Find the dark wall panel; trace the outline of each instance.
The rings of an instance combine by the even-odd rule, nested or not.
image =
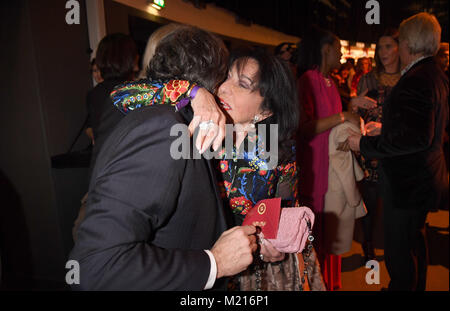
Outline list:
[[[79,198],[74,202],[66,203],[62,198],[85,192],[86,181],[82,174],[66,174],[64,178],[54,178],[62,174],[53,174],[50,159],[52,155],[67,151],[86,117],[85,96],[90,84],[87,25],[84,1],[79,1],[81,5],[81,25],[67,25],[65,21],[65,1],[56,0],[34,1],[1,1],[1,39],[3,43],[0,57],[2,70],[1,87],[2,95],[0,121],[0,169],[1,185],[7,185],[4,195],[12,199],[0,204],[0,255],[2,259],[3,270],[8,269],[8,276],[27,279],[22,282],[2,283],[3,287],[35,288],[40,289],[65,289],[64,281],[66,256],[70,232],[67,224],[71,222],[79,205]],[[80,142],[76,148],[80,148],[88,144],[87,140]],[[67,188],[63,183],[70,183],[74,188]],[[68,213],[65,209],[71,204],[72,208]]]
[[[49,151],[51,155],[62,153],[68,150],[72,141],[76,136],[78,130],[82,125],[86,115],[85,95],[91,84],[90,80],[85,78],[89,76],[89,42],[87,30],[87,21],[85,12],[84,1],[80,1],[80,25],[68,25],[65,20],[67,9],[65,9],[65,1],[51,0],[43,1],[30,1],[31,18],[30,22],[33,26],[33,42],[36,49],[36,60],[38,68],[41,94],[48,132],[49,146]],[[89,143],[86,138],[85,143]]]

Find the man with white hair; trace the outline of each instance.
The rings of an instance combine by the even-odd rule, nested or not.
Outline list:
[[[353,132],[349,139],[350,148],[355,151],[360,151],[364,157],[380,159],[380,175],[384,206],[384,241],[386,265],[391,279],[388,290],[426,290],[427,250],[424,234],[425,223],[428,212],[448,204],[448,177],[446,169],[443,148],[443,138],[445,129],[448,123],[448,79],[438,65],[433,57],[439,49],[441,33],[441,28],[435,17],[427,13],[420,13],[405,20],[400,24],[399,49],[403,69],[401,78],[393,89],[383,108],[382,131],[379,136],[362,136]]]

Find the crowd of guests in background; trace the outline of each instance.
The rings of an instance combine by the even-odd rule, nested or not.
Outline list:
[[[71,256],[80,261],[89,282],[84,289],[206,289],[212,288],[246,290],[336,290],[341,288],[341,255],[350,251],[356,222],[362,221],[364,263],[376,259],[374,246],[375,222],[382,213],[386,264],[391,279],[389,290],[425,290],[426,272],[426,249],[423,233],[427,212],[449,205],[444,193],[448,188],[448,87],[449,45],[440,42],[441,30],[434,16],[422,12],[402,22],[399,29],[387,29],[377,40],[375,58],[342,59],[340,40],[334,33],[313,26],[298,44],[286,42],[277,46],[273,52],[253,47],[231,51],[230,62],[225,62],[228,52],[219,39],[194,27],[170,24],[159,29],[150,38],[140,66],[136,45],[129,36],[118,34],[108,35],[100,43],[91,66],[96,85],[87,96],[89,121],[86,132],[93,144],[90,174],[91,183],[73,230],[75,246]],[[185,171],[165,158],[168,137],[157,133],[174,118],[163,106],[175,106],[184,117],[176,120],[195,127],[207,120],[220,126],[227,122],[252,126],[260,124],[279,124],[280,165],[273,169],[263,168],[251,160],[262,150],[257,149],[245,154],[244,160],[218,161],[215,173],[218,179],[208,179],[208,162],[196,166],[187,161]],[[255,239],[256,228],[241,226],[248,208],[260,200],[281,196],[286,207],[305,205],[313,211],[315,219],[311,234],[314,244],[300,255],[279,253],[268,240]],[[185,188],[211,204],[218,204],[204,193],[216,187],[221,189],[223,206],[231,212],[231,218],[201,208],[185,211],[180,205],[187,204]],[[427,189],[427,193],[418,192],[414,202],[407,198],[404,187],[412,187],[411,180]],[[250,130],[237,135],[233,152],[253,138]],[[221,141],[225,133],[212,135],[206,127],[202,137],[214,144]],[[215,223],[206,226],[201,239],[195,221]],[[168,95],[174,84],[183,86],[175,98]],[[191,100],[190,112],[177,105],[183,99]],[[196,43],[195,35],[204,38],[203,46]],[[227,275],[227,285],[215,280]],[[185,234],[172,232],[172,223]],[[144,259],[157,261],[157,269]],[[248,259],[256,252],[260,260]],[[432,193],[434,200],[424,199]],[[166,194],[180,200],[174,202]]]

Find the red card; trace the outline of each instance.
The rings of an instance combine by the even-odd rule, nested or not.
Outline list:
[[[266,239],[276,239],[277,235],[279,222],[280,218],[281,208],[281,198],[273,198],[259,201],[256,205],[251,208],[245,218],[242,225],[250,225],[259,226]]]

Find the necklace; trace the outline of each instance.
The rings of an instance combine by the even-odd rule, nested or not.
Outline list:
[[[383,72],[379,77],[379,81],[381,85],[385,86],[394,87],[400,78],[400,76],[401,76],[399,72],[393,74],[389,74],[385,72]]]

